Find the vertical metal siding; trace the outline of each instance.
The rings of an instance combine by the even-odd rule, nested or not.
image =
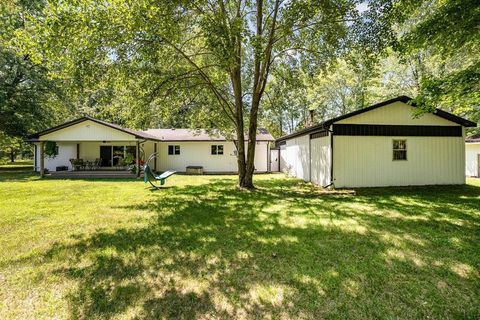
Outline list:
[[[331,158],[331,153],[330,136],[324,136],[326,137],[317,138],[310,140],[311,150],[311,182],[318,185],[323,186],[327,186],[330,182]]]
[[[334,181],[336,187],[360,187],[416,185],[445,184],[465,184],[465,157],[463,137],[410,137],[334,136]],[[407,161],[392,161],[392,139],[407,139]]]
[[[285,165],[287,173],[292,176],[302,179],[309,182],[310,176],[310,152],[309,147],[310,141],[309,134],[302,136],[287,140],[285,151],[285,157],[281,159],[285,161]],[[283,149],[281,152],[283,153]]]

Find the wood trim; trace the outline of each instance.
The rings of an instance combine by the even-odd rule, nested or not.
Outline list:
[[[44,175],[44,143],[42,140],[40,143],[40,175],[43,179]]]
[[[140,167],[139,150],[140,144],[138,140],[136,143],[136,176],[139,177],[140,175]],[[112,157],[113,155],[113,150],[112,152]]]
[[[339,136],[413,136],[436,137],[462,137],[462,126],[436,126],[414,125],[376,125],[354,124],[333,124],[333,132]]]
[[[34,144],[34,170],[36,173],[38,166],[37,168],[38,158],[37,151],[38,153],[38,148],[37,144]]]

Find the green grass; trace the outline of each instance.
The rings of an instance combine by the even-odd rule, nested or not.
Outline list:
[[[236,190],[234,176],[173,176],[163,190],[152,190],[139,181],[41,180],[27,171],[11,170],[0,173],[0,319],[82,318],[87,319],[169,318],[178,319],[206,318],[339,319],[457,318],[476,319],[480,316],[480,180],[470,180],[466,186],[360,189],[353,195],[327,195],[318,193],[308,184],[279,175],[261,175],[255,178],[258,190],[250,192]]]
[[[9,161],[5,163],[0,162],[0,170],[4,171],[7,170],[15,170],[26,169],[24,170],[32,169],[33,165],[33,161],[29,160],[16,160],[15,162],[11,162]]]

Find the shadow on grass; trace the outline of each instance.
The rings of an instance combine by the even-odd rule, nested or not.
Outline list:
[[[317,196],[311,186],[292,179],[260,180],[256,191],[238,191],[233,180],[217,179],[208,184],[160,190],[150,202],[120,208],[157,213],[142,227],[119,229],[112,232],[99,231],[91,236],[77,236],[69,243],[57,243],[46,254],[47,261],[62,261],[57,273],[71,278],[78,284],[68,296],[72,318],[107,318],[129,313],[140,318],[162,318],[183,319],[206,318],[376,318],[475,317],[479,315],[478,304],[479,228],[480,188],[471,186],[357,190],[357,196]]]
[[[0,182],[21,182],[34,181],[39,179],[39,175],[33,172],[31,167],[14,167],[8,168],[2,167],[0,170]]]

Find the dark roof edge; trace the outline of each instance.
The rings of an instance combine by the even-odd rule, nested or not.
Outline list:
[[[350,113],[327,120],[321,123],[281,137],[275,140],[276,143],[282,141],[286,140],[318,131],[325,130],[329,128],[332,124],[341,120],[355,116],[387,105],[396,102],[410,103],[413,99],[407,96],[400,96],[395,98],[389,99],[362,109],[357,110]],[[476,123],[447,112],[437,108],[433,114],[450,121],[454,122],[465,127],[476,127]],[[415,107],[418,106],[414,103],[410,104]]]

